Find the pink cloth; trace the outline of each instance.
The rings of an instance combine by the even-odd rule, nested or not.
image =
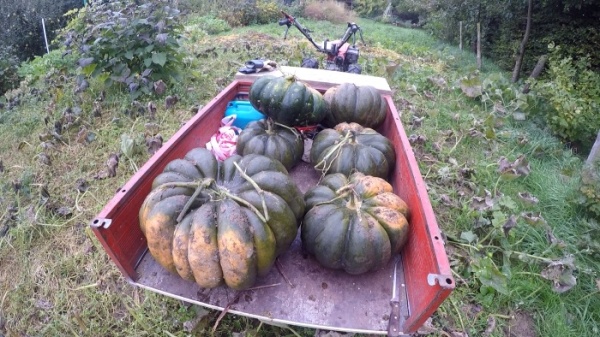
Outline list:
[[[206,144],[206,148],[212,152],[219,161],[223,161],[236,153],[236,147],[238,135],[240,134],[241,130],[240,128],[232,125],[237,116],[233,113],[232,115],[225,117],[221,120],[221,126],[218,130],[217,133],[212,136],[210,141]]]

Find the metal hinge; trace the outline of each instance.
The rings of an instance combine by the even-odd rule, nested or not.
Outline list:
[[[112,222],[112,219],[98,218],[97,218],[90,222],[90,226],[96,228],[101,228],[108,229],[110,226]]]
[[[451,275],[446,275],[429,273],[427,277],[427,281],[430,286],[435,286],[437,282],[441,288],[450,289],[454,288],[454,281]]]

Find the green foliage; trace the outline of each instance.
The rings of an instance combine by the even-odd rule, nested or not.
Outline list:
[[[23,62],[18,69],[18,74],[24,78],[29,78],[32,80],[36,80],[52,73],[71,73],[75,71],[74,63],[76,62],[78,56],[70,54],[64,54],[62,50],[57,49],[52,51],[48,54],[44,54],[43,56],[36,56],[28,62]]]
[[[529,99],[528,95],[522,93],[522,90],[516,85],[510,82],[509,78],[500,73],[491,73],[483,80],[482,87],[482,101],[486,106],[492,108],[493,112],[501,116],[506,116],[511,115],[518,119],[522,119],[524,116],[524,111],[526,111],[529,106]]]
[[[253,24],[264,24],[275,23],[281,16],[279,8],[276,2],[267,0],[247,0],[243,1],[222,1],[218,13],[218,17],[228,22],[232,27],[245,26]]]
[[[190,25],[196,27],[206,32],[207,33],[212,35],[221,33],[226,32],[232,29],[226,21],[216,17],[212,15],[205,15],[196,18],[190,21],[186,27],[186,29],[190,29]]]
[[[0,47],[0,95],[11,89],[12,89],[18,85],[19,77],[17,72],[19,61],[12,48],[6,47]]]
[[[353,2],[353,8],[360,16],[367,17],[374,17],[382,14],[386,8],[388,0],[358,0]]]
[[[78,80],[80,90],[86,86],[85,78],[96,77],[108,87],[114,83],[123,86],[135,97],[144,94],[152,94],[154,82],[161,80],[167,83],[173,79],[178,79],[183,58],[178,39],[183,29],[178,19],[179,12],[163,4],[149,2],[139,6],[132,3],[126,4],[119,1],[111,1],[104,4],[92,5],[79,12],[77,18],[66,28],[71,29],[65,33],[66,44],[81,49],[81,57],[78,61],[80,76]]]
[[[570,57],[561,58],[559,52],[559,46],[550,45],[548,80],[538,82],[535,86],[541,95],[549,101],[551,108],[546,111],[546,119],[548,124],[554,132],[565,140],[579,142],[584,145],[589,145],[600,128],[600,119],[598,113],[600,106],[600,74],[596,73],[590,69],[590,61],[588,57],[583,57],[575,60]]]

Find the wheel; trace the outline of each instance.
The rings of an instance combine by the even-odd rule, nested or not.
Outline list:
[[[361,66],[358,64],[350,64],[347,71],[348,73],[361,74],[362,70]]]
[[[301,67],[317,69],[319,68],[319,63],[317,59],[313,58],[305,58],[302,60]]]

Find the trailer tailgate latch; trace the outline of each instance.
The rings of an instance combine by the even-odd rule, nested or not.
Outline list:
[[[454,287],[454,281],[451,275],[445,275],[429,273],[427,277],[427,281],[430,286],[435,286],[437,282],[437,285],[438,283],[440,287],[447,289],[453,289]]]
[[[96,228],[101,228],[108,229],[110,226],[112,222],[112,219],[99,218],[95,218],[90,224],[91,227]]]

